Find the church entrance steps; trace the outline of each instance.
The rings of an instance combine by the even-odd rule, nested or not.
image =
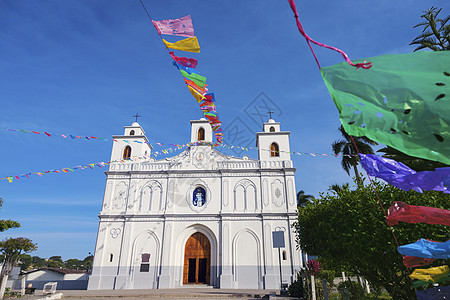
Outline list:
[[[104,299],[108,300],[143,299],[180,299],[187,300],[202,299],[200,300],[210,299],[214,300],[221,299],[231,299],[250,300],[261,299],[292,300],[296,298],[279,297],[279,291],[267,290],[254,290],[232,289],[215,289],[210,286],[195,285],[197,287],[185,287],[169,289],[128,290],[67,290],[61,291],[64,299],[72,299],[97,300]],[[27,297],[27,299],[42,299],[42,296],[36,297]]]

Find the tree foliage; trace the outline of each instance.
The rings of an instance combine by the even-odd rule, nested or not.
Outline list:
[[[313,200],[314,196],[313,195],[305,194],[305,192],[304,190],[300,190],[297,194],[297,206],[300,207],[304,207]]]
[[[410,45],[417,45],[419,46],[413,51],[417,51],[426,48],[436,51],[450,50],[450,24],[446,24],[450,21],[450,15],[442,19],[438,17],[439,13],[441,12],[442,8],[438,9],[436,7],[432,7],[426,11],[421,16],[424,20],[424,21],[414,26],[414,28],[419,27],[423,27],[422,33],[413,40]]]
[[[297,242],[303,250],[312,255],[317,255],[335,265],[354,269],[361,276],[365,278],[374,286],[383,286],[394,299],[416,299],[406,267],[402,264],[402,257],[397,251],[397,245],[390,230],[385,221],[385,216],[378,202],[372,187],[360,185],[355,190],[345,189],[332,193],[323,194],[310,205],[299,211],[298,221],[295,225],[297,233]],[[450,209],[450,195],[434,191],[429,191],[422,194],[414,191],[407,192],[375,180],[374,184],[382,204],[386,210],[395,201],[401,200],[409,204]],[[443,225],[418,224],[400,223],[393,228],[400,246],[411,243],[421,238],[443,242],[447,240],[450,235],[450,228]],[[436,261],[436,265],[442,262]]]
[[[342,125],[338,128],[343,138],[332,143],[332,150],[335,155],[342,154],[342,159],[341,164],[343,169],[350,175],[350,169],[353,168],[354,173],[358,180],[358,182],[362,182],[358,172],[357,167],[359,160],[358,153],[369,154],[373,154],[374,152],[371,146],[379,144],[375,142],[366,137],[353,137],[353,141],[351,136],[346,133]]]
[[[17,221],[7,220],[0,220],[0,232],[3,232],[7,230],[12,228],[16,228],[20,227],[20,223],[16,222]],[[1,197],[0,199],[0,208],[1,208],[3,204],[3,200]]]
[[[0,275],[0,282],[3,277],[9,275],[13,268],[17,263],[22,253],[28,253],[37,250],[37,245],[33,243],[30,239],[26,238],[18,237],[20,238],[9,238],[0,242],[0,251],[3,256],[3,264]]]

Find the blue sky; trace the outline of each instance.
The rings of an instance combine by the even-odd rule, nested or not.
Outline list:
[[[109,160],[112,143],[98,140],[73,140],[4,130],[11,128],[107,138],[123,132],[123,126],[132,124],[135,112],[142,115],[139,121],[151,142],[185,144],[190,140],[189,120],[201,118],[202,114],[186,87],[180,74],[171,64],[171,60],[138,0],[44,0],[2,0],[0,5],[0,93],[3,105],[0,110],[1,167],[0,178],[25,173],[43,171]],[[299,34],[287,0],[245,1],[181,1],[145,0],[146,5],[155,20],[176,18],[191,14],[201,49],[201,54],[177,53],[199,59],[198,70],[207,77],[209,90],[215,93],[218,112],[223,123],[225,143],[240,146],[255,145],[256,132],[263,128],[260,120],[248,114],[262,98],[279,106],[273,117],[281,123],[282,130],[291,130],[291,150],[296,152],[331,153],[331,143],[338,138],[338,113],[326,89],[314,60],[303,38]],[[33,253],[44,258],[60,254],[64,259],[85,257],[94,250],[98,223],[97,215],[101,208],[105,181],[104,169],[78,170],[72,173],[35,176],[10,183],[5,180],[0,181],[0,197],[5,199],[0,218],[18,220],[23,227],[0,234],[1,239],[10,236],[25,236],[38,243],[39,250]],[[450,3],[446,0],[422,1],[417,0],[387,1],[348,0],[328,1],[303,0],[296,3],[305,30],[314,39],[342,49],[353,59],[389,54],[409,53],[415,48],[408,45],[421,30],[411,28],[419,22],[421,13],[433,5],[443,8],[442,17],[450,13]],[[349,182],[350,178],[341,168],[338,158],[293,156],[296,173],[296,188],[317,196],[332,184]],[[323,67],[342,62],[340,54],[314,47]],[[257,158],[256,151],[241,154],[223,150],[227,154]],[[244,132],[235,140],[231,128],[242,128]],[[166,35],[166,40],[173,41],[177,39]]]

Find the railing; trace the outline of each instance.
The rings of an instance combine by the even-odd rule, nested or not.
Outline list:
[[[125,162],[123,163],[118,162],[110,164],[109,170],[112,171],[156,171],[175,170],[180,169],[181,165],[181,163],[160,162],[156,163],[148,163],[150,162],[142,163],[133,163]]]

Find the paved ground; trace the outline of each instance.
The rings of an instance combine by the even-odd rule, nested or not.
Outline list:
[[[99,300],[104,299],[108,300],[143,299],[161,299],[204,300],[209,299],[213,300],[224,299],[238,299],[242,300],[271,299],[281,300],[288,299],[294,299],[296,298],[282,297],[279,295],[279,291],[271,290],[247,290],[225,289],[201,288],[176,288],[172,289],[138,290],[102,290],[98,291],[76,290],[68,290],[56,291],[63,294],[63,299],[68,299]],[[24,298],[28,300],[47,299],[42,295],[42,291],[37,291],[37,294],[33,296],[25,296]]]

